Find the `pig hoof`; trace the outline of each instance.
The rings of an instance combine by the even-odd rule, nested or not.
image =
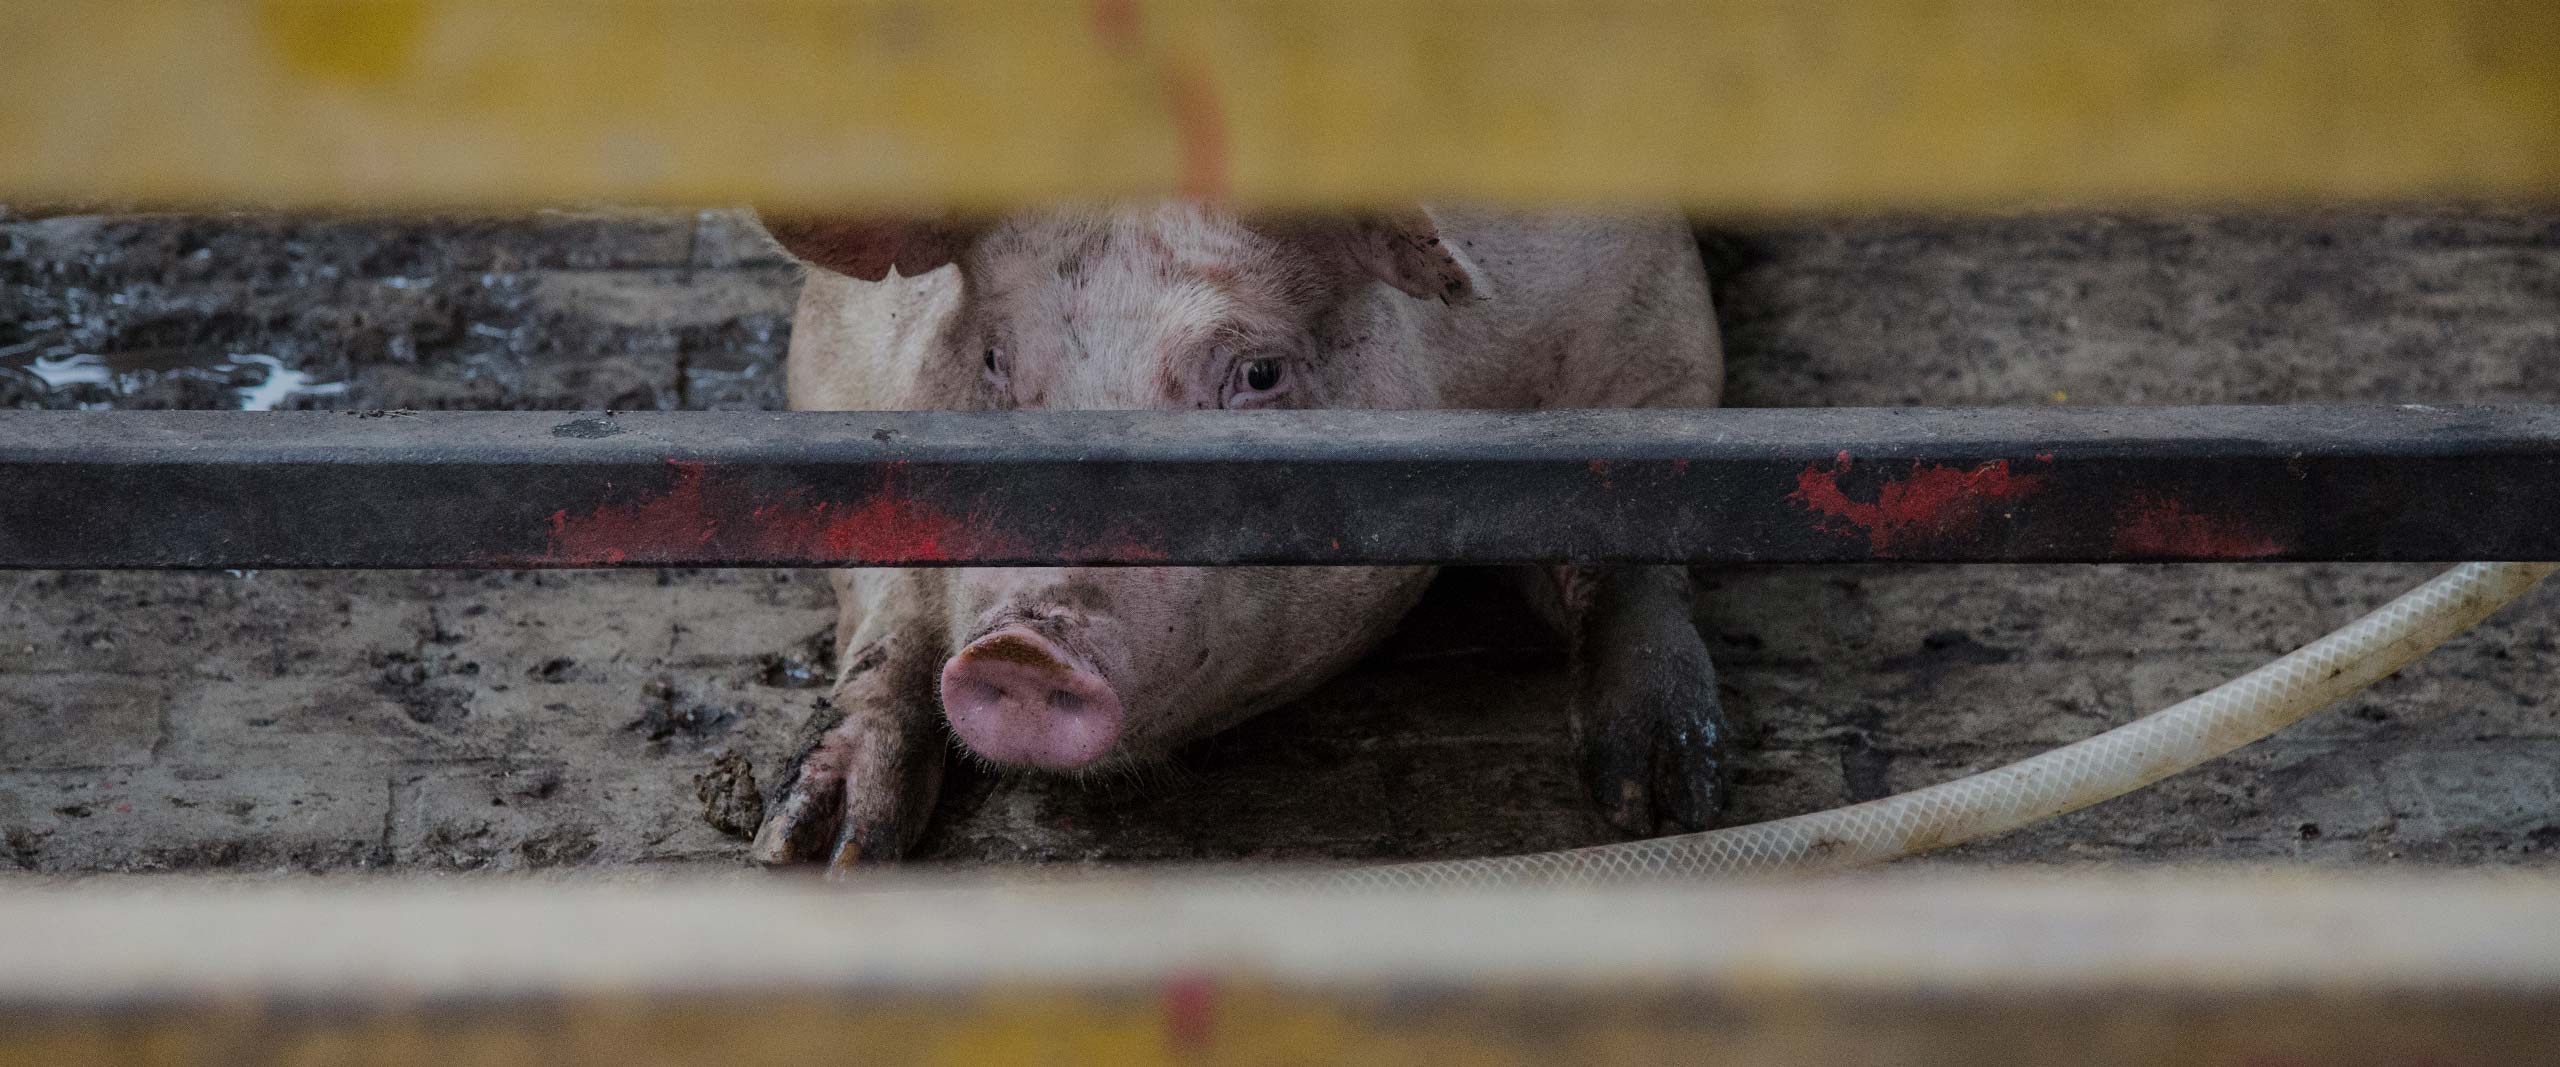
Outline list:
[[[766,813],[752,840],[751,857],[764,865],[789,865],[830,859],[843,815],[846,759],[840,746],[830,746],[824,738],[804,752],[766,805]]]
[[[767,866],[824,863],[831,874],[848,873],[858,865],[894,864],[916,840],[940,778],[940,748],[938,736],[921,746],[858,713],[847,715],[809,744],[767,804],[765,817],[755,835],[749,856]]]
[[[1594,659],[1575,681],[1583,782],[1614,827],[1632,835],[1703,830],[1715,824],[1724,802],[1728,729],[1718,694],[1713,665],[1703,644],[1684,618],[1678,628],[1648,641],[1622,644]]]

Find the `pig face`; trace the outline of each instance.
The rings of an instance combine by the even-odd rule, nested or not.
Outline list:
[[[943,356],[975,368],[987,407],[1061,410],[1238,409],[1339,405],[1351,390],[1317,336],[1342,284],[1306,249],[1185,208],[1168,206],[1155,216],[1054,217],[1014,221],[990,233],[964,259],[965,294]]]
[[[918,381],[937,406],[976,409],[1108,410],[1430,406],[1411,338],[1424,307],[1479,298],[1481,279],[1455,250],[1442,250],[1425,217],[1248,221],[1185,203],[1018,217],[979,227],[939,223],[773,223],[774,236],[806,261],[869,281],[956,266],[960,298],[926,350]],[[947,575],[946,634],[952,653],[940,673],[941,706],[953,732],[991,763],[1088,772],[1144,760],[1302,694],[1370,649],[1414,603],[1430,576],[1429,568],[1046,568],[954,570]]]

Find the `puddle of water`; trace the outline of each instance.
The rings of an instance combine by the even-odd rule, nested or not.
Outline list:
[[[83,353],[56,359],[39,356],[25,368],[52,390],[60,390],[79,385],[100,385],[115,388],[114,373],[96,355]]]
[[[237,387],[233,391],[241,398],[241,410],[268,411],[297,396],[325,397],[343,395],[348,387],[345,382],[320,382],[302,371],[287,366],[274,357],[262,354],[245,354],[232,357],[234,362],[221,365],[216,370],[236,370],[245,363],[264,367],[266,372],[261,381],[253,385]]]
[[[41,383],[47,391],[58,392],[85,386],[98,388],[118,397],[130,395],[160,381],[173,379],[209,381],[228,386],[240,410],[270,411],[301,397],[331,397],[345,395],[347,383],[321,381],[271,355],[260,353],[234,354],[208,366],[118,366],[98,354],[69,352],[59,345],[20,362],[0,353],[0,371],[13,370]],[[80,404],[83,409],[104,409],[108,404],[92,402]]]

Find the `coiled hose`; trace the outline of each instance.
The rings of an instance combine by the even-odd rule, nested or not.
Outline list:
[[[1877,863],[2002,833],[2127,793],[2251,743],[2385,677],[2529,591],[2560,563],[2466,563],[2451,569],[2341,629],[2220,686],[2121,727],[2000,768],[1874,801],[1751,825],[1639,841],[1528,855],[1354,868],[1315,875],[1316,884],[1342,888],[1474,887],[1507,884],[1588,884],[1778,872],[1817,872]]]

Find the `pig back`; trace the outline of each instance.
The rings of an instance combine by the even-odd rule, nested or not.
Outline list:
[[[1673,212],[1587,213],[1520,212],[1437,206],[1429,210],[1444,239],[1453,243],[1482,279],[1483,299],[1465,305],[1413,307],[1419,361],[1434,374],[1436,407],[1487,409],[1660,407],[1713,407],[1719,402],[1723,375],[1719,335],[1696,238],[1686,219]]]

